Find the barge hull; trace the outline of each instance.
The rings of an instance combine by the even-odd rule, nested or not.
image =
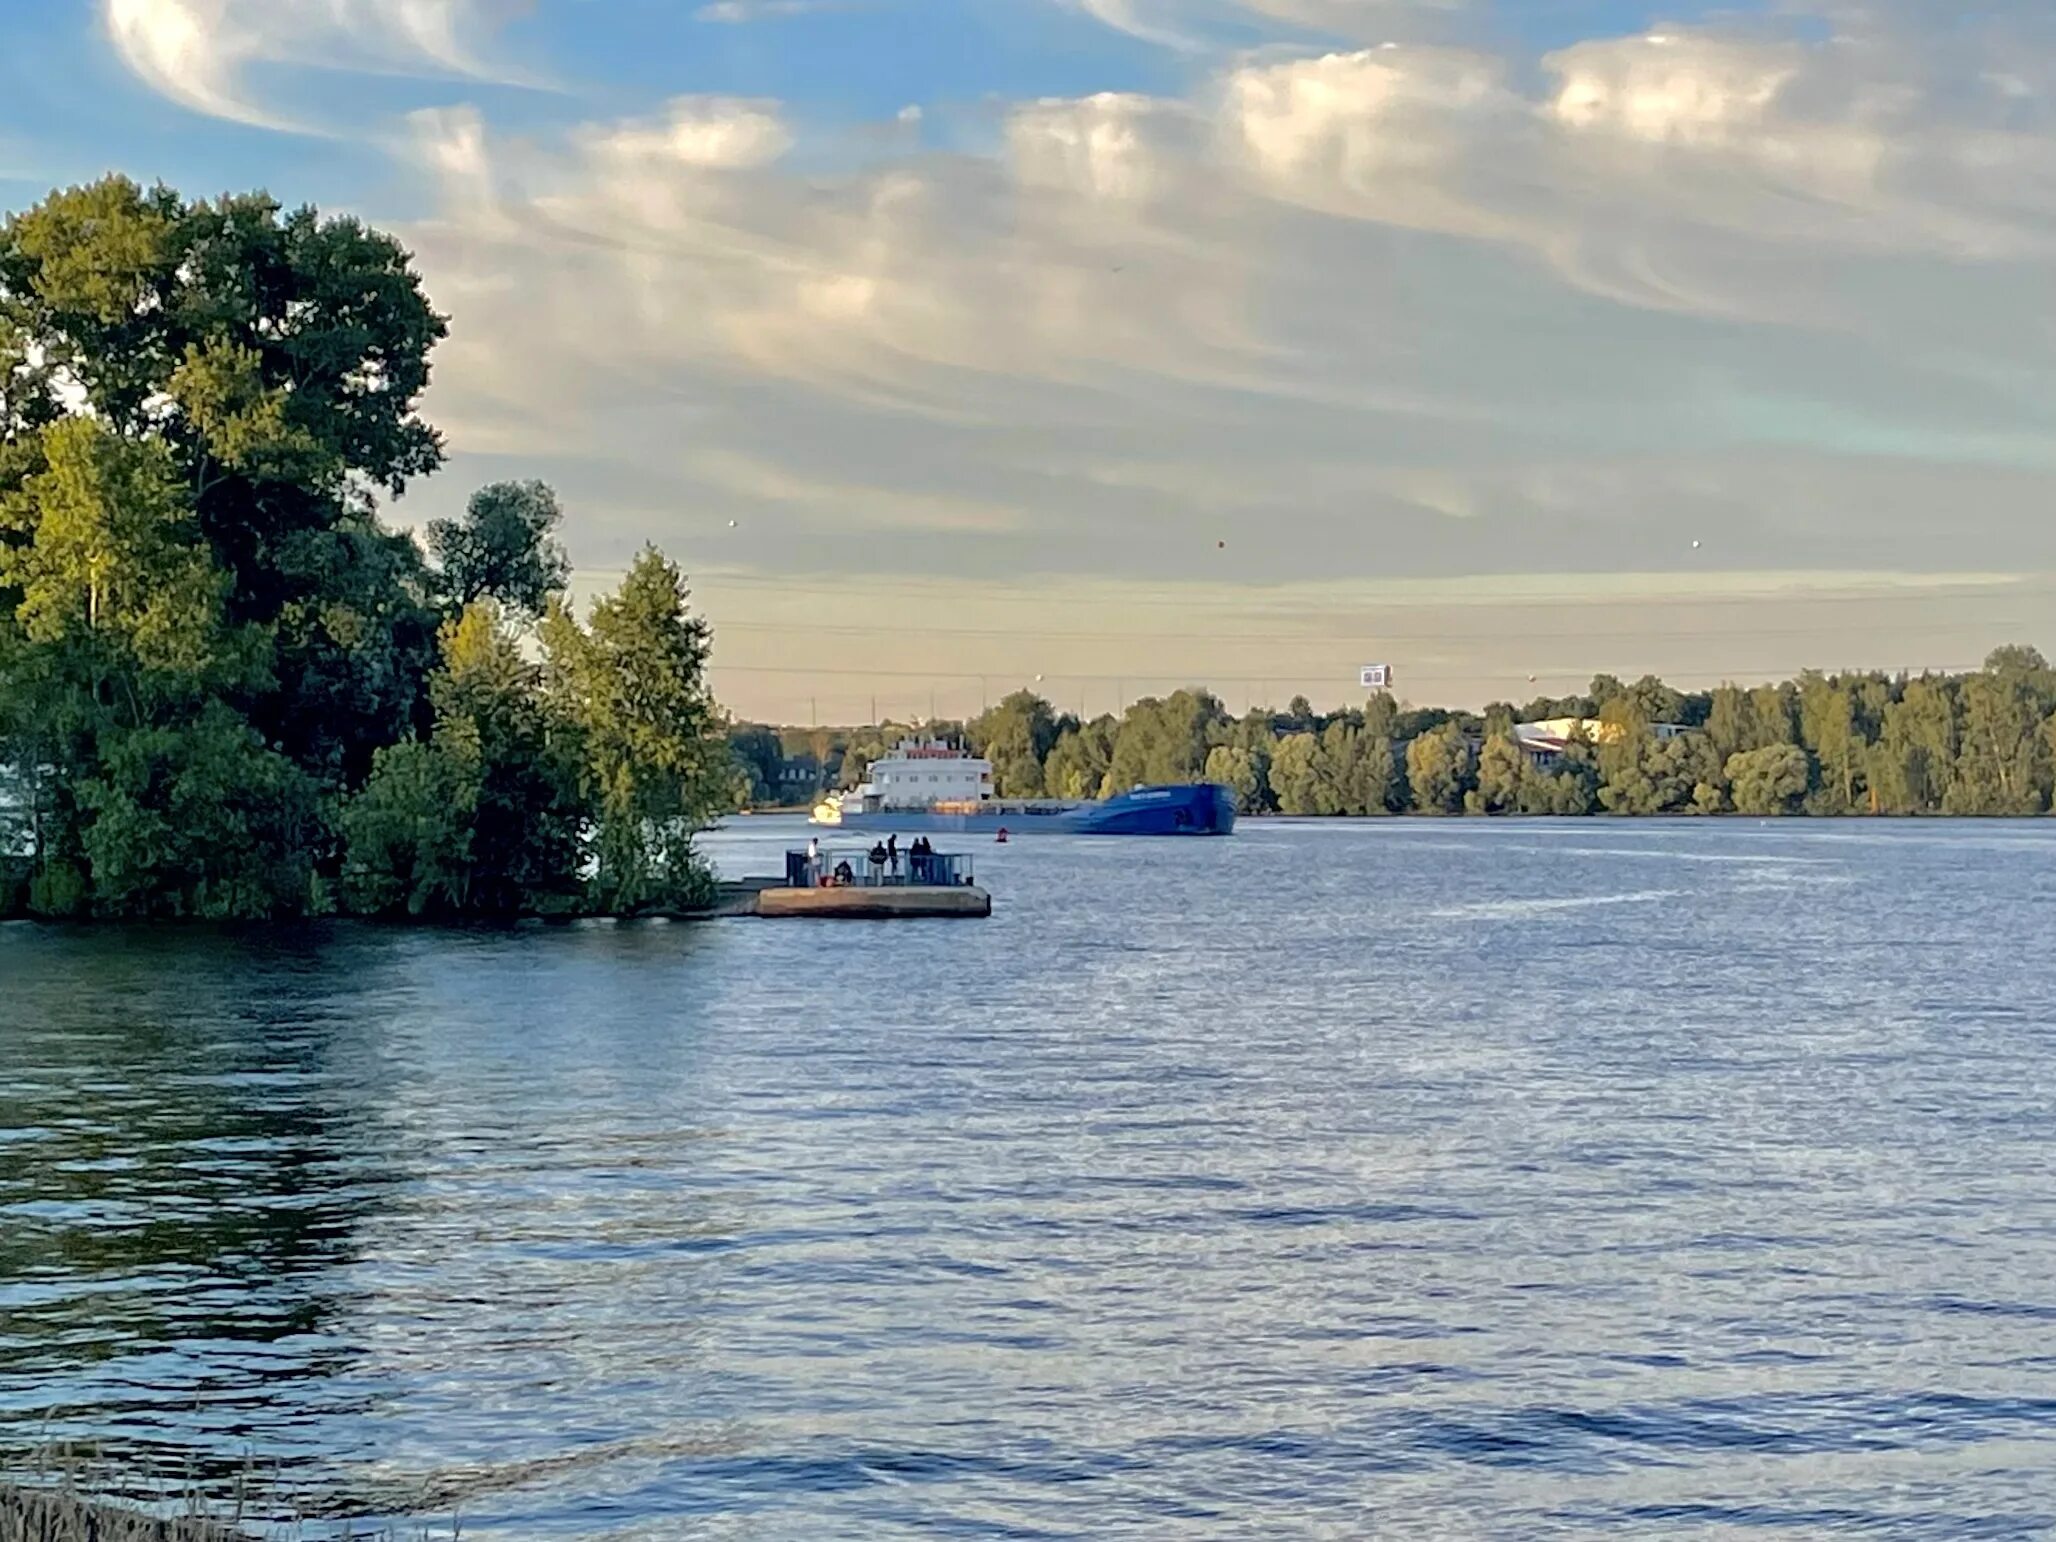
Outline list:
[[[765,888],[755,895],[754,915],[765,918],[871,919],[938,918],[983,918],[991,916],[991,897],[987,891],[970,885],[947,887],[912,885],[900,887]]]
[[[935,834],[995,834],[1003,828],[1010,835],[1039,834],[1158,836],[1220,836],[1232,833],[1236,820],[1234,791],[1218,784],[1196,785],[1140,788],[1104,801],[1070,805],[1005,804],[973,810],[843,810],[834,821],[814,821],[820,827],[866,833]]]

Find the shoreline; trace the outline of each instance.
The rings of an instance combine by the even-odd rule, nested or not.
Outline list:
[[[110,917],[41,915],[27,905],[31,868],[26,860],[0,858],[0,923],[33,923],[46,926],[293,926],[336,920],[385,927],[436,930],[501,930],[532,926],[559,927],[588,922],[625,923],[644,921],[687,923],[755,916],[756,896],[784,881],[766,876],[718,881],[715,899],[706,907],[622,912],[528,911],[501,917],[472,916],[444,919],[339,912],[234,920],[187,917]],[[1979,825],[2034,824],[2056,818],[2056,810],[2038,814],[1837,811],[1746,814],[1733,811],[1634,813],[1599,810],[1588,813],[1443,813],[1413,809],[1379,814],[1287,814],[1271,811],[1237,814],[1239,824],[1393,825],[1417,822],[1468,825],[1657,823],[1777,825],[1958,823]],[[796,815],[804,810],[779,810],[759,816],[729,814],[722,819]],[[1080,839],[1155,840],[1152,836],[1087,836]]]

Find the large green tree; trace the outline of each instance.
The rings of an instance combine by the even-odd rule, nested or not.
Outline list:
[[[341,875],[341,894],[344,907],[359,915],[440,919],[464,916],[470,908],[473,861],[472,821],[480,792],[477,768],[435,742],[409,741],[378,750],[370,778],[343,808],[340,824],[345,857]]]
[[[0,722],[7,759],[31,788],[41,894],[52,908],[269,913],[314,899],[281,894],[282,876],[327,859],[328,841],[308,809],[361,778],[376,750],[423,725],[434,632],[417,549],[377,525],[373,502],[440,464],[440,442],[415,411],[442,328],[396,242],[360,226],[250,195],[197,203],[114,178],[58,193],[0,226]],[[239,808],[241,835],[218,844],[251,866],[248,884],[203,874],[150,829],[233,765],[254,795],[276,795],[276,809]]]
[[[1906,682],[1899,700],[1886,709],[1881,737],[1868,758],[1868,777],[1882,813],[1909,814],[1939,812],[1948,799],[1955,778],[1959,739],[1956,690],[1947,679],[1925,677]]]
[[[416,412],[432,349],[445,333],[399,243],[362,225],[247,194],[199,202],[113,178],[56,194],[0,230],[0,311],[43,363],[44,387],[19,402],[18,418],[89,414],[122,439],[157,445],[167,457],[216,564],[228,575],[228,620],[270,628],[273,665],[269,687],[236,704],[303,769],[329,782],[362,776],[373,750],[420,709],[436,621],[423,605],[421,562],[412,544],[379,530],[371,515],[376,494],[396,495],[442,462],[441,440]]]
[[[1390,716],[1374,703],[1359,723],[1344,719],[1332,720],[1320,735],[1319,770],[1331,788],[1330,797],[1338,812],[1354,815],[1385,815],[1405,806],[1398,759],[1389,730]]]
[[[505,610],[532,618],[540,616],[551,597],[566,590],[571,564],[555,533],[563,517],[555,492],[543,481],[496,482],[473,493],[461,518],[432,520],[425,530],[428,548],[437,566],[439,583],[449,603],[459,610],[481,599],[492,599]]]
[[[580,885],[582,808],[569,733],[553,732],[539,689],[540,670],[521,653],[492,600],[478,600],[441,630],[442,663],[430,685],[436,723],[431,739],[381,749],[371,778],[344,811],[345,897],[352,909],[372,913],[512,917],[534,909],[574,909]]]
[[[1800,739],[1817,764],[1820,784],[1812,800],[1818,812],[1836,814],[1852,813],[1857,807],[1870,745],[1861,726],[1857,697],[1843,680],[1808,671],[1799,679]]]
[[[1526,784],[1534,774],[1526,754],[1511,731],[1502,730],[1491,734],[1486,740],[1479,755],[1476,786],[1467,799],[1467,810],[1485,814],[1501,814],[1521,811]]]
[[[552,603],[543,621],[547,690],[557,718],[572,737],[597,829],[594,880],[599,908],[614,913],[694,903],[707,892],[711,876],[694,851],[693,839],[727,804],[733,793],[732,767],[722,722],[705,680],[710,630],[692,611],[682,571],[654,548],[644,549],[616,592],[599,600],[583,623],[560,600]]]
[[[80,832],[80,850],[91,878],[92,909],[106,916],[222,919],[290,916],[308,908],[319,825],[318,791],[311,778],[267,745],[245,719],[224,704],[211,702],[177,726],[147,726],[106,733],[92,774],[78,786],[79,803],[88,816]]]
[[[748,779],[748,802],[755,804],[773,802],[781,795],[787,756],[783,742],[776,731],[761,724],[743,724],[730,730],[729,745],[738,767]]]
[[[1117,728],[1116,720],[1109,715],[1061,732],[1044,765],[1044,787],[1050,796],[1074,800],[1101,797],[1105,791]]]
[[[2056,702],[2056,679],[2041,656],[2032,649],[2010,648],[1994,652],[1983,671],[1966,677],[1961,683],[1961,738],[1955,775],[1944,805],[1947,812],[1983,815],[2026,815],[2047,810],[2047,761],[2043,753],[2042,725]]]
[[[1452,721],[1414,739],[1407,748],[1407,773],[1416,809],[1425,814],[1450,814],[1463,812],[1465,796],[1474,784],[1473,755],[1459,726]]]
[[[1238,812],[1245,814],[1260,812],[1268,805],[1270,794],[1268,776],[1272,754],[1266,750],[1252,750],[1233,745],[1220,745],[1210,751],[1204,770],[1205,780],[1230,788],[1235,795]]]
[[[1032,691],[1014,691],[968,725],[967,735],[972,749],[993,764],[996,793],[1005,798],[1043,797],[1045,790],[1044,762],[1054,748],[1064,727],[1048,702]]]
[[[1269,779],[1280,812],[1289,816],[1321,815],[1339,812],[1332,804],[1330,793],[1319,763],[1320,747],[1318,734],[1308,731],[1288,733],[1279,742],[1273,755]]]
[[[1207,756],[1230,720],[1217,699],[1204,690],[1181,690],[1164,699],[1147,698],[1133,705],[1123,718],[1114,743],[1107,782],[1116,793],[1141,784],[1163,785],[1192,783],[1202,779]]]
[[[1739,753],[1725,767],[1736,812],[1748,815],[1781,815],[1796,812],[1812,780],[1812,763],[1805,750],[1795,745],[1779,744]]]
[[[1678,790],[1661,768],[1661,747],[1654,735],[1652,721],[1636,695],[1624,690],[1601,707],[1597,761],[1601,777],[1601,806],[1614,813],[1649,814],[1665,812],[1678,801]]]

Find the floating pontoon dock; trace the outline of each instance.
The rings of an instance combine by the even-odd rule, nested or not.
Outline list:
[[[880,848],[829,851],[825,846],[815,856],[804,850],[788,851],[784,879],[755,879],[724,886],[721,913],[776,918],[900,919],[905,918],[982,918],[991,915],[991,896],[975,884],[971,859],[967,855],[902,851],[882,862],[872,860]]]

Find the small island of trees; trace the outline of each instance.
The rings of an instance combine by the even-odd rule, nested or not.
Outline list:
[[[397,242],[362,225],[251,195],[196,202],[112,178],[56,194],[0,226],[0,910],[54,918],[274,918],[337,913],[438,918],[632,913],[701,904],[713,886],[691,838],[732,796],[735,770],[704,675],[710,639],[676,566],[652,548],[582,620],[566,604],[555,497],[535,482],[483,488],[461,518],[430,524],[425,545],[382,524],[378,506],[442,465],[443,443],[417,410],[444,327]]]

